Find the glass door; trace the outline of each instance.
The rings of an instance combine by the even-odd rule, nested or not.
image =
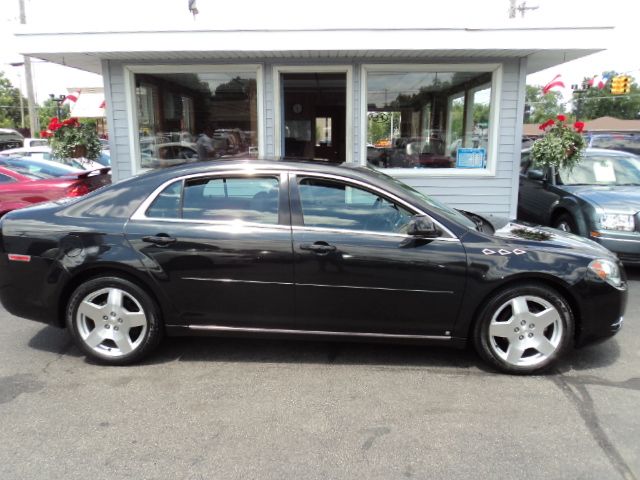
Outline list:
[[[283,105],[282,153],[284,157],[295,158],[324,159],[336,163],[345,162],[346,146],[346,91],[347,77],[346,73],[281,73],[281,82]]]

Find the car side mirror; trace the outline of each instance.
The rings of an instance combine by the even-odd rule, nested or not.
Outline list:
[[[529,170],[527,173],[527,178],[532,180],[543,181],[545,176],[543,171],[541,170]]]
[[[441,236],[442,232],[438,229],[432,220],[428,217],[424,215],[416,215],[411,218],[409,222],[407,231],[408,235],[429,238],[435,238]]]

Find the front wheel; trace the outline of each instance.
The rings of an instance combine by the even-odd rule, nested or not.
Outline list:
[[[540,372],[548,368],[570,347],[574,329],[573,315],[567,302],[555,290],[543,285],[531,284],[509,288],[493,296],[483,309],[474,329],[474,341],[476,349],[483,359],[503,372],[518,374],[530,374]]]
[[[129,364],[138,361],[159,343],[162,331],[156,305],[152,298],[136,284],[119,277],[103,277],[90,280],[80,285],[73,293],[68,304],[66,319],[67,326],[76,344],[89,356],[103,363],[115,365]]]
[[[558,217],[554,223],[554,228],[558,229],[565,232],[571,233],[578,234],[578,228],[576,223],[572,216],[567,214],[563,214]]]

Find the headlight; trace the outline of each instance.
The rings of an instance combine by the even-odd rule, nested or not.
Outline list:
[[[617,264],[609,260],[603,259],[596,259],[589,263],[588,269],[593,273],[601,280],[605,281],[616,288],[621,286],[622,282],[620,270]]]
[[[633,215],[623,214],[610,214],[606,213],[601,216],[600,224],[603,229],[609,230],[632,231],[635,229],[635,223]]]

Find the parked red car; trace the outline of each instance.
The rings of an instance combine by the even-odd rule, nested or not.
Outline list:
[[[0,156],[0,217],[10,211],[37,203],[59,199],[65,197],[77,197],[111,183],[110,167],[90,171],[77,169],[53,162],[38,160]]]

